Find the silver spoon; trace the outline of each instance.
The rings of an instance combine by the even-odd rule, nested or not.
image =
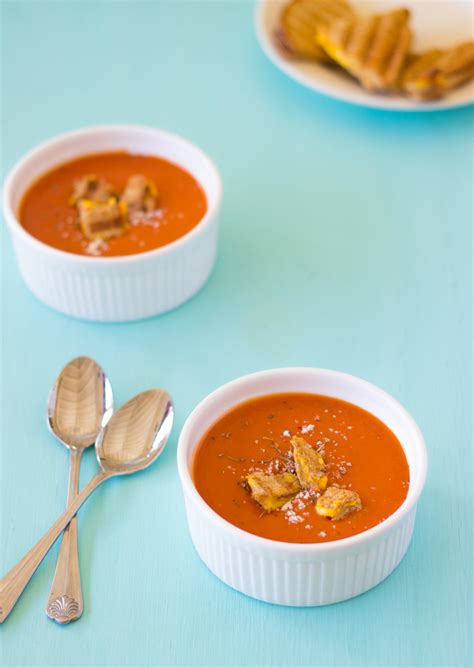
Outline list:
[[[70,361],[61,371],[49,395],[47,409],[47,423],[50,430],[62,444],[70,449],[70,462],[67,505],[77,496],[78,490],[80,463],[84,449],[94,444],[101,428],[106,425],[113,412],[113,395],[111,385],[101,366],[89,357],[81,356]],[[46,614],[58,623],[67,623],[81,617],[83,606],[78,555],[77,518],[74,517],[64,531],[54,577],[46,606]]]
[[[172,428],[173,420],[173,405],[170,396],[163,390],[153,389],[136,396],[119,409],[100,433],[96,442],[96,454],[101,469],[80,492],[49,530],[11,571],[0,582],[0,623],[4,622],[35,571],[55,541],[68,524],[91,493],[104,481],[114,476],[133,473],[150,465],[164,449]]]

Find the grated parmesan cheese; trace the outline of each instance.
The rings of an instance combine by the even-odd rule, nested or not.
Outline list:
[[[86,247],[85,250],[86,253],[93,256],[101,256],[102,252],[106,251],[109,247],[107,243],[100,239],[96,239],[89,242]]]

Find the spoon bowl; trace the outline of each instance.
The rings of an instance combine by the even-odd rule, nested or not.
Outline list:
[[[47,424],[49,429],[59,441],[68,447],[79,448],[86,448],[93,445],[101,428],[106,425],[113,412],[113,395],[110,382],[100,365],[91,358],[84,356],[80,356],[70,361],[61,371],[49,394],[47,408]]]
[[[159,389],[152,389],[136,396],[121,407],[112,417],[106,426],[102,429],[96,442],[96,453],[99,464],[103,471],[113,475],[130,474],[149,466],[163,451],[172,428],[174,410],[171,398],[167,392]]]

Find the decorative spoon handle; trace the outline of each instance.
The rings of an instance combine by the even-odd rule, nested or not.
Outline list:
[[[16,566],[14,566],[0,582],[0,623],[4,622],[39,565],[56,540],[75,515],[80,507],[92,492],[105,480],[114,474],[101,471],[86,485],[80,493],[44,535]]]
[[[75,515],[64,531],[53,581],[51,587],[46,608],[46,615],[58,623],[68,623],[77,619],[82,615],[83,607],[78,551],[77,524],[77,519]],[[77,497],[78,491],[80,465],[83,449],[70,447],[70,461],[67,506]]]

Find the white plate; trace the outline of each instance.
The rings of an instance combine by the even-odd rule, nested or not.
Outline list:
[[[264,51],[273,63],[289,76],[305,86],[331,97],[362,106],[403,111],[431,111],[459,107],[474,103],[474,81],[453,91],[443,100],[428,103],[416,102],[400,96],[386,96],[365,91],[356,81],[345,75],[322,64],[296,59],[284,53],[275,36],[281,10],[288,0],[258,0],[256,11],[256,30],[259,41]],[[351,0],[351,3],[360,14],[375,11],[384,11],[389,8],[404,6],[410,8],[412,15],[411,23],[414,34],[413,50],[423,50],[438,46],[443,47],[473,39],[474,3],[470,0]]]

